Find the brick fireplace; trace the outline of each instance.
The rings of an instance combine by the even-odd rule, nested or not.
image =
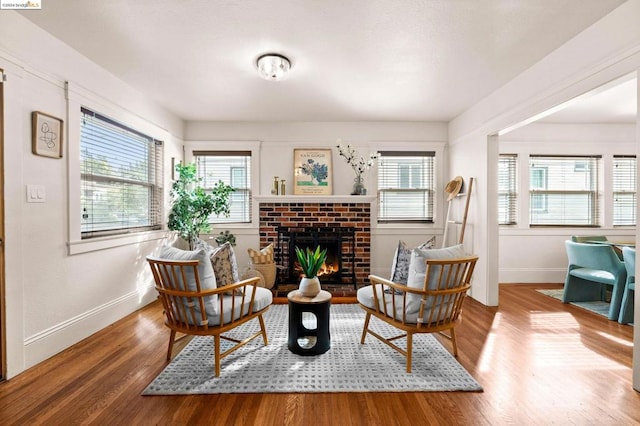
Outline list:
[[[285,197],[269,197],[269,201],[263,200],[259,202],[259,213],[260,221],[259,230],[261,248],[272,243],[276,249],[276,255],[282,259],[283,251],[287,249],[286,244],[279,243],[279,230],[309,228],[309,234],[315,233],[317,229],[343,228],[353,235],[353,248],[349,245],[344,245],[343,254],[351,263],[345,261],[345,270],[342,274],[342,287],[349,287],[353,290],[366,284],[370,268],[371,239],[370,235],[371,219],[371,202],[358,197],[340,197],[340,201],[332,202],[323,202],[329,197],[323,197],[322,202],[311,200],[298,200],[304,197],[288,197],[283,201],[277,199]],[[342,200],[348,198],[348,203]],[[286,263],[289,259],[283,259]]]

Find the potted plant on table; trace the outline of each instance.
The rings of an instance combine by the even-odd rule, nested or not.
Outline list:
[[[316,296],[321,290],[320,282],[317,276],[318,272],[325,262],[327,255],[327,249],[321,250],[319,245],[313,250],[308,247],[304,250],[303,250],[296,246],[295,248],[296,256],[304,275],[301,279],[299,286],[299,290],[303,296],[312,297]]]
[[[228,217],[230,213],[230,194],[235,190],[230,186],[219,180],[210,191],[206,190],[199,185],[201,178],[197,177],[195,164],[183,165],[179,163],[176,167],[179,177],[173,182],[171,192],[171,209],[168,222],[168,227],[189,243],[189,248],[193,250],[193,246],[200,233],[205,233],[210,231],[209,217],[213,214]]]

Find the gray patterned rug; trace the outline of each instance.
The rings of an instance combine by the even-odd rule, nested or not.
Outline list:
[[[443,391],[482,391],[482,387],[432,335],[418,335],[414,337],[412,374],[405,372],[405,358],[373,337],[368,335],[364,346],[359,343],[365,315],[358,305],[346,304],[335,304],[330,307],[331,347],[325,354],[313,356],[302,356],[291,353],[287,347],[288,305],[275,305],[264,315],[270,345],[264,346],[260,337],[222,360],[220,378],[213,377],[212,337],[195,337],[152,382],[144,391],[142,395],[162,395],[240,393],[380,392]],[[386,336],[398,335],[397,330],[372,317],[373,329]],[[247,330],[258,330],[257,319],[242,326]],[[304,323],[308,328],[315,325]]]
[[[597,314],[608,318],[610,303],[602,301],[589,301],[585,302],[570,302],[570,304],[592,312]],[[554,298],[558,300],[562,301],[563,289],[538,289],[537,291],[541,293]]]

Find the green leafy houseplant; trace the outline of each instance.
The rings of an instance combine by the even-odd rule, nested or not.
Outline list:
[[[219,180],[209,193],[198,184],[202,180],[197,177],[195,164],[183,165],[179,163],[176,167],[179,177],[173,182],[171,192],[171,209],[168,222],[168,228],[174,231],[189,243],[191,249],[199,234],[209,232],[211,228],[208,219],[213,214],[228,217],[230,213],[230,195],[235,189]]]
[[[229,242],[231,246],[236,246],[236,239],[234,235],[228,230],[223,231],[225,232],[220,232],[218,236],[214,239],[219,246],[225,243],[225,242]]]
[[[308,247],[304,251],[296,246],[295,250],[297,258],[305,277],[310,278],[316,277],[318,272],[326,260],[327,254],[327,249],[321,250],[319,245],[313,251]]]

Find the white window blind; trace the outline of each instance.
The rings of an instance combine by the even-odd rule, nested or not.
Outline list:
[[[599,226],[599,165],[601,160],[601,156],[531,156],[529,168],[530,206],[530,225],[555,226]]]
[[[163,187],[163,143],[115,121],[85,108],[81,108],[81,139],[80,143],[81,183],[81,238],[86,238],[150,230],[161,229]]]
[[[636,224],[636,179],[637,169],[636,156],[613,156],[613,176],[612,180],[613,186],[613,225],[630,225],[632,226]]]
[[[201,184],[204,189],[212,189],[217,182],[221,181],[235,189],[231,194],[230,205],[230,217],[211,216],[210,223],[251,223],[251,202],[252,198],[251,183],[251,151],[193,151],[198,177],[202,179]]]
[[[513,225],[517,223],[517,154],[500,154],[498,166],[498,219],[500,225]]]
[[[389,151],[380,152],[378,168],[378,222],[433,222],[435,185],[434,180],[435,152]]]

